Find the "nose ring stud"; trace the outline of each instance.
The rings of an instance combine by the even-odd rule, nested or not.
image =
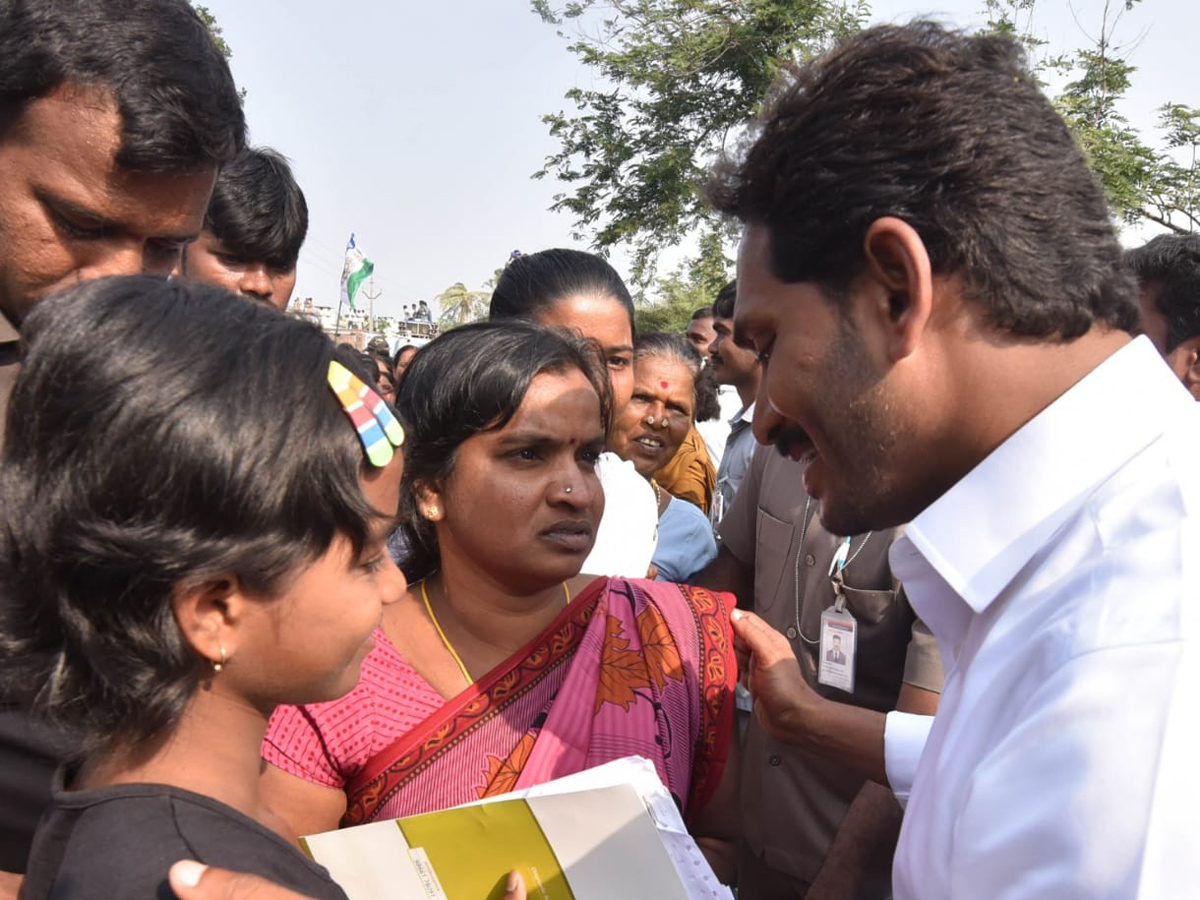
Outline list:
[[[564,489],[564,493],[565,493],[569,494],[573,492],[573,487],[571,486],[566,486]]]

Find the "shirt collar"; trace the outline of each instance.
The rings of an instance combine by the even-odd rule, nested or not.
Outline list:
[[[922,562],[936,571],[938,579],[960,596],[977,614],[984,611],[1050,537],[1078,508],[1095,486],[1161,435],[1164,422],[1188,413],[1194,402],[1169,370],[1148,338],[1140,337],[1118,350],[1000,445],[974,469],[911,522],[899,544],[910,542],[919,556],[900,546],[892,559],[898,578],[921,578]],[[1113,415],[1119,416],[1121,427],[1113,428]]]
[[[736,426],[745,423],[752,423],[755,405],[755,401],[752,401],[750,404],[742,409],[729,420],[730,426]]]

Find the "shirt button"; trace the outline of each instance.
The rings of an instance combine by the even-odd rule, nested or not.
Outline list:
[[[769,758],[769,764],[776,767],[781,765],[782,760],[780,754],[772,754]]]
[[[806,565],[811,566],[815,565],[815,557],[811,554],[806,554],[805,561]]]
[[[795,639],[797,635],[797,630],[793,627],[789,626],[786,630],[786,636],[790,639]]]

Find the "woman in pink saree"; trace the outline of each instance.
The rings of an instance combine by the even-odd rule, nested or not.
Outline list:
[[[733,695],[735,675],[729,598],[688,586],[579,574],[605,503],[594,469],[611,416],[603,363],[588,345],[562,332],[510,321],[455,329],[426,347],[407,371],[399,399],[407,432],[403,522],[410,545],[410,591],[386,611],[358,688],[336,702],[277,710],[263,744],[265,790],[273,806],[298,834],[441,809],[561,777],[626,755],[650,758],[718,870],[736,826]]]

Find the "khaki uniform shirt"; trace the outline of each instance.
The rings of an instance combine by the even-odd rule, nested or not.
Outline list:
[[[817,519],[818,502],[808,503],[802,480],[802,466],[767,446],[758,448],[736,497],[717,530],[726,547],[743,563],[754,565],[754,611],[789,638],[807,682],[824,697],[880,711],[893,710],[902,682],[939,692],[944,672],[935,639],[916,617],[889,569],[888,550],[899,529],[853,537],[843,572],[848,609],[856,619],[858,635],[854,694],[816,683],[821,613],[837,600],[828,573],[841,539],[826,532]],[[778,872],[810,884],[818,873],[845,813],[866,779],[830,760],[772,742],[752,716],[742,757],[741,804],[746,848]],[[879,860],[880,876],[886,884],[892,857]]]

